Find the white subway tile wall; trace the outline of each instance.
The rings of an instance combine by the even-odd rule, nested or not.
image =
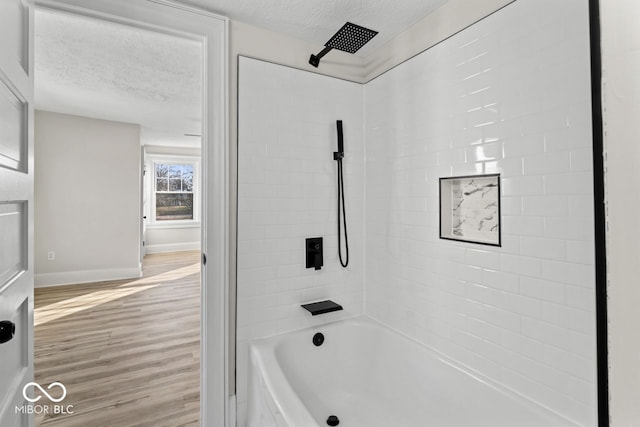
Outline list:
[[[329,322],[345,317],[364,314],[364,90],[362,85],[240,56],[239,77],[238,218],[237,315],[237,382],[238,426],[245,426],[247,371],[247,344],[249,340]],[[348,267],[344,269],[340,266],[337,253],[337,175],[333,153],[337,148],[336,120],[343,120],[345,156],[343,163],[350,254]],[[324,267],[319,271],[305,268],[305,240],[309,237],[323,237],[324,251]],[[313,317],[299,305],[321,299],[332,299],[344,307],[343,311]]]
[[[366,84],[366,313],[583,426],[596,426],[595,379],[595,299],[588,7],[587,1],[519,0],[491,16]],[[438,240],[438,177],[497,172],[502,176],[502,248]]]

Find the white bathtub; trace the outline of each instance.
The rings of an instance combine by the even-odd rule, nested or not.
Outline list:
[[[572,426],[575,425],[523,399],[512,396],[448,363],[435,353],[367,317],[360,317],[256,341],[250,345],[249,391],[247,427],[318,427],[327,425],[327,418],[331,415],[337,416],[342,427],[447,427],[451,426],[530,427]],[[317,331],[323,333],[325,340],[321,346],[315,346],[311,339]]]

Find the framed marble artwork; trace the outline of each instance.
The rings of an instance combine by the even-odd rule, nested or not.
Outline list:
[[[440,178],[440,238],[496,246],[501,246],[500,178],[499,174],[450,177]]]

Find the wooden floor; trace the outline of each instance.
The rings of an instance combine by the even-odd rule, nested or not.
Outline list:
[[[199,421],[200,302],[200,265],[199,252],[148,255],[144,262],[144,275],[141,279],[35,289],[35,381],[45,387],[52,382],[59,381],[67,387],[67,397],[60,404],[73,405],[74,415],[48,415],[36,417],[36,425],[73,427],[184,426],[197,426]]]

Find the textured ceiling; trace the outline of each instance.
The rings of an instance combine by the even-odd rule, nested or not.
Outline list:
[[[205,8],[230,18],[282,33],[323,46],[336,31],[347,21],[378,31],[378,35],[356,53],[365,56],[370,52],[388,41],[446,2],[448,0],[180,0],[181,2]]]
[[[199,134],[201,127],[201,45],[196,42],[104,21],[97,20],[45,10],[36,9],[35,58],[35,108],[102,119],[138,123],[148,130],[147,135],[169,135],[168,140],[177,140],[184,134]],[[289,35],[321,46],[347,21],[378,31],[378,35],[356,53],[363,56],[380,46],[447,1],[442,0],[305,0],[180,0],[184,3],[192,4],[253,25]],[[186,137],[187,144],[194,144],[193,137]]]
[[[200,133],[202,80],[201,59],[201,45],[197,42],[108,22],[37,9],[36,14],[35,59],[35,98],[36,108],[46,110],[109,120],[137,123],[147,128],[179,135]]]

